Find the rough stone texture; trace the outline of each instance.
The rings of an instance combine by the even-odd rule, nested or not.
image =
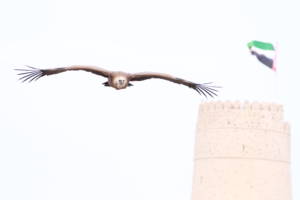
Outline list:
[[[269,103],[229,102],[209,102],[200,105],[195,147],[194,177],[193,184],[192,200],[291,200],[290,173],[290,129],[289,124],[283,121],[283,106]]]

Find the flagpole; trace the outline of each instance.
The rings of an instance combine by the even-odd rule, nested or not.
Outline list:
[[[273,69],[275,72],[275,100],[278,101],[279,104],[279,91],[278,76],[278,68],[277,64],[278,56],[278,45],[276,42],[275,47],[275,52],[273,65]]]

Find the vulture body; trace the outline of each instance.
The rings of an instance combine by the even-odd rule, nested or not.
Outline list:
[[[102,76],[107,78],[107,81],[102,84],[105,86],[112,87],[118,90],[127,88],[128,86],[132,86],[131,81],[141,81],[154,78],[167,80],[175,83],[184,85],[197,91],[201,95],[207,96],[208,95],[212,97],[217,96],[216,92],[218,87],[210,84],[212,83],[207,83],[199,84],[179,78],[171,76],[172,75],[167,74],[151,72],[137,73],[129,73],[118,71],[112,71],[106,70],[102,68],[92,66],[74,65],[75,66],[64,67],[49,69],[43,69],[35,68],[30,66],[26,69],[14,69],[19,71],[18,75],[21,75],[20,79],[24,82],[28,81],[29,82],[36,80],[46,75],[52,75],[68,71],[81,70],[93,73],[94,74]]]

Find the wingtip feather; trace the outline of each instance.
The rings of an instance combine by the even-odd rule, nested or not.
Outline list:
[[[219,86],[210,85],[213,83],[211,82],[208,83],[196,84],[195,88],[194,88],[200,95],[203,94],[207,99],[207,95],[208,95],[213,98],[216,96],[218,96],[216,92],[218,92],[218,90],[214,88],[219,88]]]
[[[23,82],[29,81],[27,82],[32,82],[33,80],[37,80],[43,76],[45,75],[42,70],[31,66],[26,65],[26,67],[31,68],[29,69],[21,69],[19,68],[13,69],[21,72],[16,75],[22,76],[18,79]]]

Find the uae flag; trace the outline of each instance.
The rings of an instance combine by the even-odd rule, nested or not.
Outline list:
[[[275,49],[273,45],[274,44],[258,41],[254,40],[248,43],[248,47],[252,55],[256,56],[256,57],[260,62],[268,67],[273,70],[276,71],[275,63],[276,53]]]

